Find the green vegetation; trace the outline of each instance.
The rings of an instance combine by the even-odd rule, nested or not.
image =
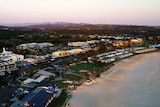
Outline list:
[[[4,29],[7,27],[0,27],[0,47],[13,47],[23,43],[36,42],[49,42],[54,44],[58,44],[60,43],[65,45],[67,42],[74,41],[85,41],[93,39],[94,38],[88,38],[88,35],[92,35],[96,34],[100,35],[104,35],[108,34],[112,36],[112,35],[119,34],[128,34],[136,37],[140,35],[147,40],[148,37],[156,37],[152,40],[148,42],[151,42],[149,43],[160,42],[160,40],[156,36],[160,35],[160,29],[154,28],[155,27],[139,26],[128,26],[110,25],[100,25],[102,26],[96,25],[89,25],[85,24],[87,25],[76,25],[75,27],[71,26],[65,27],[63,25],[58,27],[58,26],[54,28],[53,26],[49,26],[42,30],[38,28],[45,27],[43,25],[35,28],[25,28],[21,27],[17,28],[12,28]],[[145,31],[147,32],[142,32]]]
[[[68,97],[67,92],[66,94],[65,90],[63,90],[60,96],[52,101],[48,106],[49,107],[62,107],[62,106]]]
[[[81,78],[82,77],[72,74],[64,74],[63,77],[65,80],[80,80]]]
[[[79,72],[79,70],[83,70],[96,71],[100,70],[103,66],[104,67],[106,66],[104,64],[96,63],[97,64],[89,63],[81,63],[83,64],[78,64],[72,67],[70,67],[70,69],[76,71],[78,74]]]

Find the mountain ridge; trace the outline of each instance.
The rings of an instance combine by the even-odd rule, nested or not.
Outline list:
[[[144,30],[144,28],[153,28],[160,29],[160,26],[151,26],[135,25],[120,25],[116,24],[118,25],[112,24],[98,24],[82,23],[78,23],[62,22],[46,22],[42,23],[24,23],[18,24],[14,26],[8,26],[0,25],[0,27],[1,29],[6,28],[17,28],[32,29],[56,29],[54,30],[61,29],[77,30],[84,29],[88,30],[93,29],[93,30],[96,29],[94,30],[105,29],[116,29],[133,28],[140,29]]]

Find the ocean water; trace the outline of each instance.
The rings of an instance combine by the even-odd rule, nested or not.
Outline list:
[[[88,86],[84,84],[79,87],[78,88],[78,89],[72,92],[72,98],[68,101],[71,105],[71,107],[160,107],[160,52],[156,52],[154,53],[150,53],[141,55],[137,55],[120,61],[115,63],[115,66],[114,66],[110,69],[112,72],[108,74],[105,72],[100,76],[102,77],[97,79],[97,83]]]

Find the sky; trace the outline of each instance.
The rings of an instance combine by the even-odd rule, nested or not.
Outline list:
[[[81,23],[102,24],[110,24],[141,25],[160,26],[160,0],[0,0],[0,24],[4,24],[8,25],[20,23],[35,23],[56,22],[64,22]]]

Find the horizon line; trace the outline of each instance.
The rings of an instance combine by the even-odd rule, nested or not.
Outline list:
[[[22,23],[24,22],[20,23],[22,22],[18,23],[0,23],[0,26],[9,27],[22,27],[35,25],[48,24],[52,24],[50,25],[55,24],[59,24],[61,23],[64,24],[62,23],[66,24],[64,23],[68,24],[66,23],[70,24],[68,23],[73,24],[83,24],[98,25],[112,25],[127,26],[148,26],[153,27],[151,26],[155,27],[159,27],[160,25],[154,25],[140,24],[117,24],[103,23],[89,23],[85,22],[87,23],[83,22],[76,22],[78,23],[74,22],[70,22],[60,21],[58,22],[28,22],[24,23],[26,22]]]

